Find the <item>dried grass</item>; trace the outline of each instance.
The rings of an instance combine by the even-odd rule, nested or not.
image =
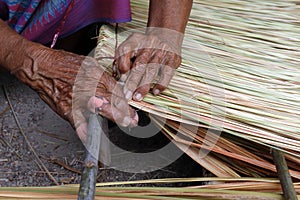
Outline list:
[[[299,84],[300,70],[299,64],[300,58],[300,20],[298,14],[300,10],[299,1],[253,1],[223,0],[201,1],[195,0],[185,36],[182,53],[183,61],[168,89],[160,96],[147,95],[143,102],[130,102],[132,106],[150,113],[166,135],[176,143],[178,147],[184,149],[188,145],[192,146],[187,152],[193,159],[219,177],[262,176],[274,176],[276,171],[269,153],[270,148],[278,148],[285,152],[291,173],[294,178],[300,179],[300,172],[299,168],[300,160],[300,88]],[[147,16],[147,1],[132,0],[133,22],[121,26],[118,42],[124,41],[129,33],[125,31],[145,27]],[[100,34],[98,47],[96,53],[96,58],[107,56],[114,57],[115,33],[112,27],[103,27]],[[111,66],[112,61],[108,59],[98,61],[104,66]],[[201,150],[212,151],[205,157],[201,157]],[[165,125],[159,117],[169,119]],[[186,138],[194,141],[187,143]]]

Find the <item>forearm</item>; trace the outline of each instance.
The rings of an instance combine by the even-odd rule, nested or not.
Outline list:
[[[189,17],[192,6],[193,1],[191,0],[150,0],[149,14],[148,23],[148,27],[155,27],[171,29],[177,31],[181,33],[184,33]]]
[[[8,70],[12,73],[20,80],[34,89],[45,102],[62,117],[69,120],[77,129],[79,137],[83,138],[86,132],[85,128],[86,124],[85,118],[83,112],[85,112],[84,108],[88,105],[89,99],[95,95],[104,98],[99,100],[93,100],[89,105],[89,109],[95,111],[97,107],[101,108],[100,114],[125,126],[131,125],[136,126],[138,119],[137,115],[133,115],[134,111],[122,97],[121,92],[115,95],[116,91],[122,91],[118,86],[116,81],[103,70],[98,64],[96,60],[89,57],[82,56],[60,50],[54,50],[33,42],[27,40],[10,29],[4,22],[0,20],[0,66]],[[74,87],[76,89],[74,94]]]
[[[163,40],[167,41],[174,47],[180,51],[181,46],[184,34],[186,27],[190,14],[192,8],[193,0],[150,0],[148,23],[147,25],[148,27],[147,33],[151,33],[157,35]]]
[[[0,42],[1,46],[0,51],[0,66],[11,72],[13,72],[18,69],[19,69],[28,65],[32,65],[32,59],[30,58],[32,53],[31,48],[32,50],[32,46],[39,45],[34,43],[27,40],[13,30],[4,22],[0,19]]]

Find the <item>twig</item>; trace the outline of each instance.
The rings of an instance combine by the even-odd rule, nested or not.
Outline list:
[[[3,115],[11,108],[8,106],[4,109],[5,110],[0,113],[0,116],[2,119]]]
[[[37,160],[34,160],[35,164],[37,165],[40,170],[43,170],[43,168]],[[45,173],[46,173],[46,172],[45,171]]]
[[[20,154],[19,155],[15,149],[14,151],[14,149],[5,139],[0,137],[0,141],[4,146],[8,146],[15,155],[16,153],[16,155],[19,159],[23,159],[23,158]]]
[[[289,171],[285,158],[282,151],[276,149],[272,149],[272,153],[274,161],[278,174],[283,192],[283,194],[286,200],[296,200],[298,199]]]
[[[55,158],[51,158],[50,160],[55,163],[63,167],[68,170],[78,174],[82,174],[81,173],[80,171],[75,169],[61,161]]]
[[[51,174],[62,175],[66,175],[66,173],[60,172],[50,172]],[[41,171],[35,171],[34,173],[44,174],[47,172]]]
[[[13,115],[13,116],[20,131],[25,140],[31,151],[34,155],[37,160],[41,165],[51,180],[57,185],[59,185],[59,184],[56,180],[50,173],[46,167],[40,159],[30,143],[21,126],[14,110],[10,100],[8,96],[8,94],[5,85],[2,86],[4,94],[7,100]]]
[[[4,119],[2,120],[1,131],[0,141],[3,145],[4,146],[8,146],[14,154],[16,154],[17,157],[22,160],[24,158],[19,154],[18,154],[16,150],[4,139],[3,133],[3,129],[4,125],[3,126],[4,122],[3,124]],[[8,105],[8,110],[10,109]]]
[[[53,133],[50,133],[42,130],[36,129],[36,131],[42,134],[44,134],[50,137],[61,140],[66,141],[68,141],[68,139],[61,137]]]
[[[9,143],[12,143],[12,141],[14,137],[14,132],[10,132],[11,134],[10,133]]]

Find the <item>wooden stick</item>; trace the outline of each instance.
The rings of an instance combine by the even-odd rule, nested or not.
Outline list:
[[[99,122],[97,116],[97,114],[91,114],[89,120],[88,129],[88,133],[86,143],[86,149],[87,149],[85,162],[85,166],[82,173],[78,197],[78,200],[93,200],[95,195],[96,180],[97,176],[98,168],[98,162],[99,152],[101,140],[101,135],[104,134],[100,124],[101,125],[103,121],[103,117],[99,117],[100,123]]]
[[[296,200],[298,199],[289,171],[285,158],[282,151],[276,149],[272,149],[272,153],[274,161],[280,181],[283,192],[284,198],[287,200]]]
[[[50,161],[57,164],[58,165],[62,166],[64,168],[72,172],[79,174],[80,174],[82,173],[78,170],[77,170],[74,168],[68,165],[61,161],[56,158],[50,158]]]

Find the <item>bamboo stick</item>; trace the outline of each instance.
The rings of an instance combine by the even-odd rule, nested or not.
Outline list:
[[[282,151],[276,149],[272,149],[272,153],[275,165],[277,170],[284,196],[286,200],[296,200],[298,199],[297,196],[289,171],[285,158],[282,152]]]
[[[78,197],[78,200],[93,200],[95,196],[95,191],[97,174],[98,170],[98,160],[101,141],[100,141],[102,133],[101,125],[100,125],[102,121],[99,123],[97,116],[97,114],[91,114],[89,118],[88,128],[88,132],[87,136],[86,145],[85,145],[87,149],[85,162],[85,166],[82,173]],[[99,116],[100,120],[103,118]]]

